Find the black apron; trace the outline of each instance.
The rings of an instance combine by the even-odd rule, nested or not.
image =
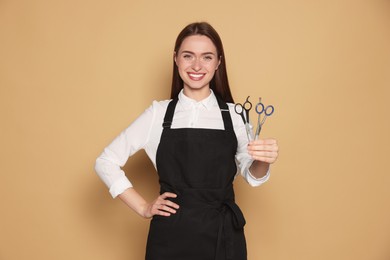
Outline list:
[[[160,194],[168,191],[177,194],[177,198],[171,200],[180,206],[176,213],[168,217],[155,215],[150,224],[146,253],[146,260],[247,260],[246,243],[243,228],[245,224],[245,220],[241,211],[234,201],[233,181],[237,170],[235,160],[237,141],[233,128],[231,117],[226,103],[217,98],[224,123],[224,130],[187,128],[171,129],[171,124],[178,99],[176,98],[169,103],[165,116],[163,126],[164,127],[156,156],[157,169],[161,187]]]

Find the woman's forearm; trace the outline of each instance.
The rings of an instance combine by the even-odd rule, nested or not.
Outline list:
[[[119,195],[118,196],[124,203],[142,217],[147,218],[145,215],[145,210],[148,205],[148,204],[142,196],[133,188],[129,188]]]
[[[250,166],[249,170],[253,177],[257,178],[258,179],[264,177],[267,173],[269,169],[270,165],[270,164],[265,162],[259,161],[253,161],[252,165]]]

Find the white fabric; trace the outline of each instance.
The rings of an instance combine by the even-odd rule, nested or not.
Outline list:
[[[148,108],[127,128],[108,145],[96,160],[95,169],[98,175],[107,186],[111,194],[114,198],[132,185],[121,168],[124,166],[129,157],[141,149],[144,149],[156,169],[156,154],[162,132],[162,124],[169,100],[164,101],[153,101],[152,105]],[[209,97],[199,102],[191,99],[184,95],[182,90],[179,95],[179,100],[177,104],[171,128],[195,128],[224,129],[223,121],[216,97],[212,91]],[[270,171],[263,177],[258,179],[252,176],[249,169],[253,161],[247,152],[247,147],[248,141],[244,125],[241,117],[234,112],[234,104],[228,103],[235,133],[237,137],[238,145],[236,156],[236,162],[238,167],[238,171],[251,186],[258,186],[265,182],[269,179]]]

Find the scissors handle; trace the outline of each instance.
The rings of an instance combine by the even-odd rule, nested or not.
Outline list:
[[[258,114],[258,119],[257,126],[255,134],[255,140],[257,140],[262,128],[263,123],[264,124],[267,117],[272,115],[274,112],[274,108],[272,105],[268,105],[266,108],[264,105],[261,101],[261,98],[259,98],[259,102],[256,106],[256,111]],[[262,121],[260,116],[263,112],[265,116],[262,118]]]
[[[243,104],[243,108],[247,111],[249,112],[250,109],[251,111],[252,105],[252,104],[249,100],[250,96],[248,96],[246,100]]]
[[[243,110],[243,106],[239,103],[237,103],[236,105],[235,103],[234,109],[237,114],[242,114],[244,109]]]
[[[244,115],[244,111],[243,106],[239,103],[237,103],[234,108],[236,113],[241,116],[241,118],[244,124],[247,124],[247,121]]]
[[[274,112],[274,107],[272,105],[268,105],[266,108],[263,103],[258,103],[256,106],[256,111],[258,114],[262,114],[264,112],[266,116],[269,116],[273,114]]]
[[[252,107],[252,103],[249,101],[249,97],[251,96],[248,96],[246,100],[243,104],[243,106],[242,104],[244,111],[245,109],[246,122],[249,123],[250,123],[249,115],[249,111],[250,111]]]
[[[256,106],[256,107],[255,109],[258,114],[260,114],[264,112],[265,108],[263,103],[259,102]]]
[[[274,112],[274,107],[272,105],[268,105],[265,109],[265,115],[267,116],[271,116]]]

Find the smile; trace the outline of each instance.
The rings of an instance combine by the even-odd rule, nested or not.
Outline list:
[[[201,74],[197,73],[188,73],[189,76],[191,80],[198,81],[202,79],[203,79],[203,78],[205,75],[206,74],[200,73]]]

